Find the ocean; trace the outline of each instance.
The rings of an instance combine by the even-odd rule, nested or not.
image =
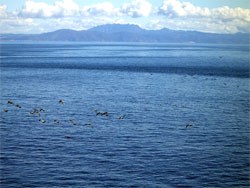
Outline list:
[[[157,187],[162,188],[183,187],[187,188],[214,187],[250,187],[250,181],[250,66],[249,46],[239,45],[188,44],[104,43],[36,42],[1,42],[0,47],[0,136],[0,187],[89,187]]]

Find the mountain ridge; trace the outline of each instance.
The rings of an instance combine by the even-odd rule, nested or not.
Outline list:
[[[131,24],[106,24],[94,27],[87,30],[82,30],[78,31],[70,29],[62,29],[50,32],[43,33],[39,34],[0,34],[0,41],[56,41],[89,42],[134,42],[157,43],[190,43],[188,42],[197,43],[212,43],[235,44],[249,44],[249,34],[247,33],[226,34],[212,33],[208,33],[196,31],[170,30],[172,29],[165,28],[158,30],[147,30],[142,28],[137,25]]]

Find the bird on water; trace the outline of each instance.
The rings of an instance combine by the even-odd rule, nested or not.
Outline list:
[[[44,123],[46,123],[46,120],[42,119],[39,119],[39,122]]]
[[[18,108],[23,108],[18,104],[15,106]]]
[[[67,139],[72,139],[72,136],[65,135],[64,137]]]
[[[13,105],[15,103],[13,102],[9,100],[8,99],[7,103]]]
[[[58,102],[60,103],[58,104],[64,104],[64,102],[61,98]]]
[[[97,117],[98,115],[105,116],[109,116],[109,113],[107,111],[103,112],[98,112],[96,109],[95,111]]]
[[[55,118],[54,123],[59,124],[60,122],[60,121],[56,119]]]
[[[73,125],[77,125],[76,120],[72,119],[70,121]]]
[[[191,127],[192,127],[192,124],[186,124],[186,128]]]
[[[40,116],[40,110],[35,108],[34,107],[33,111],[30,112],[31,115],[36,114],[39,116]]]
[[[125,115],[122,115],[117,118],[120,120],[121,120],[125,118]]]

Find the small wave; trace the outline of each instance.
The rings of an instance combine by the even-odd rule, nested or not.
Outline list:
[[[116,71],[137,72],[160,73],[170,74],[193,75],[215,76],[224,77],[250,78],[250,70],[246,68],[240,67],[225,67],[203,66],[169,66],[137,65],[119,65],[107,64],[103,65],[99,64],[79,64],[57,63],[33,63],[35,64],[27,63],[23,63],[19,64],[15,63],[1,63],[0,67],[7,68],[28,68],[37,69],[35,68],[43,69],[78,69],[89,70],[112,71]]]

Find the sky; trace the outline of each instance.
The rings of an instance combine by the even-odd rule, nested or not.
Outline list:
[[[115,23],[124,24],[135,24],[145,29],[153,30],[167,28],[177,30],[188,30],[215,33],[235,33],[239,32],[250,33],[250,0],[0,0],[0,33],[40,33],[54,31],[60,29],[64,29],[85,30],[99,25]]]

